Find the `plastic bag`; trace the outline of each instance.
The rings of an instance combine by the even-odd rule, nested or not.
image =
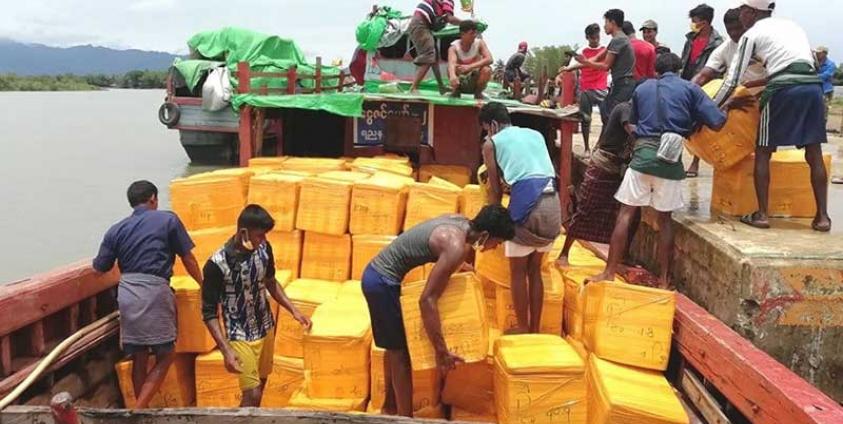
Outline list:
[[[213,69],[209,74],[203,86],[202,93],[202,109],[211,112],[221,110],[228,106],[231,98],[231,91],[230,74],[228,68],[223,66]]]
[[[684,148],[684,137],[678,134],[670,132],[666,132],[661,135],[660,144],[657,153],[658,158],[666,162],[671,164],[679,162]]]

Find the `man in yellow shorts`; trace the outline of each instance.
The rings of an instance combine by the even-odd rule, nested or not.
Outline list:
[[[264,386],[273,366],[274,332],[275,324],[267,297],[267,292],[306,329],[310,329],[311,321],[296,309],[275,279],[274,255],[266,235],[274,226],[274,220],[265,209],[257,205],[248,205],[240,214],[237,224],[237,233],[210,257],[204,267],[205,276],[202,291],[202,309],[203,319],[224,358],[224,365],[229,372],[238,374],[240,388],[242,392],[240,407],[260,407]],[[221,304],[226,333],[224,337],[218,321],[217,309]]]

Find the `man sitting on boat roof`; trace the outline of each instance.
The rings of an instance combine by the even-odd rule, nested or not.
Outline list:
[[[484,40],[478,38],[478,29],[476,21],[466,20],[460,23],[460,38],[454,41],[449,49],[448,60],[449,79],[453,97],[460,97],[462,93],[473,94],[476,99],[482,99],[484,91],[492,75],[491,65],[494,60]]]
[[[300,313],[286,295],[275,277],[274,257],[272,248],[265,236],[274,228],[274,220],[265,209],[257,205],[247,205],[241,213],[237,222],[237,233],[213,254],[204,267],[205,279],[202,289],[202,309],[203,319],[224,358],[224,365],[229,372],[237,374],[242,393],[240,407],[259,407],[267,378],[272,371],[275,327],[267,293],[271,296],[307,330],[311,325],[309,318]],[[217,317],[217,308],[221,304],[227,335],[223,336]]]
[[[158,191],[155,185],[147,181],[136,181],[129,186],[127,195],[130,206],[134,209],[132,214],[110,228],[105,234],[97,256],[93,261],[93,268],[100,273],[107,273],[117,263],[121,272],[117,297],[120,319],[120,332],[122,348],[133,360],[132,381],[138,409],[146,408],[163,381],[168,369],[174,360],[174,349],[177,332],[175,296],[169,285],[175,256],[179,256],[189,274],[201,285],[202,275],[192,251],[194,244],[178,217],[170,211],[158,211]],[[155,366],[147,373],[148,356],[150,351],[155,354]]]

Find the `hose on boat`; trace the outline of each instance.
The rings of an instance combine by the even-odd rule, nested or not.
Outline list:
[[[14,401],[38,379],[41,375],[56,359],[65,350],[74,343],[86,335],[119,318],[119,311],[114,311],[108,315],[82,328],[67,338],[54,348],[47,356],[42,359],[34,370],[16,388],[0,401],[0,410],[4,409]]]

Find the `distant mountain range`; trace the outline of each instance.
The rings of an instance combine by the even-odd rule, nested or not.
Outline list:
[[[177,56],[169,53],[131,49],[121,50],[89,45],[62,48],[21,42],[0,38],[0,74],[11,73],[24,76],[37,75],[54,75],[70,73],[79,75],[96,74],[121,74],[134,70],[166,70]]]

